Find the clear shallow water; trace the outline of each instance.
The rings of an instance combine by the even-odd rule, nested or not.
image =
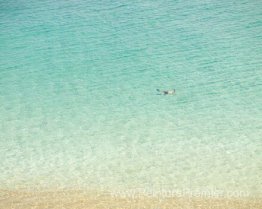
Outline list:
[[[0,153],[1,163],[0,182],[1,188],[54,188],[61,187],[93,189],[102,187],[107,189],[152,188],[212,188],[247,191],[256,195],[262,188],[261,182],[262,90],[261,81],[262,35],[262,4],[258,1],[165,1],[145,1],[123,2],[103,1],[12,1],[1,1],[0,72]],[[168,89],[176,88],[177,96],[157,96],[155,88]]]

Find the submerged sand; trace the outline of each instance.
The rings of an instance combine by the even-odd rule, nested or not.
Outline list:
[[[162,198],[143,196],[130,198],[113,196],[105,192],[98,192],[68,191],[29,192],[23,191],[14,191],[0,190],[0,208],[3,209],[65,209],[185,209],[257,209],[262,208],[262,200],[258,198],[220,198],[176,197]]]

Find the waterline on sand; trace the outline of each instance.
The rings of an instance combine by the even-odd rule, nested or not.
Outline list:
[[[65,209],[69,208],[82,209],[151,209],[159,208],[164,209],[179,209],[183,208],[192,209],[214,209],[212,208],[221,209],[227,208],[234,209],[261,208],[262,204],[262,200],[258,198],[251,198],[247,197],[241,198],[204,197],[180,196],[166,197],[141,195],[134,197],[123,197],[110,194],[110,192],[94,192],[96,191],[89,192],[73,190],[36,192],[16,191],[11,191],[0,191],[1,196],[0,207],[7,209],[15,208],[24,209],[34,208],[35,209],[45,209],[49,208],[56,209]]]

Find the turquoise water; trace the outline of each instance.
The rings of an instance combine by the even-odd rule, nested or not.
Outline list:
[[[262,145],[262,78],[262,2],[253,0],[227,1],[196,0],[190,1],[175,0],[159,1],[107,1],[78,1],[0,0],[0,31],[0,118],[0,187],[12,189],[19,188],[72,188],[93,189],[104,188],[108,189],[153,188],[157,189],[210,188],[239,191],[247,191],[254,195],[262,191],[261,173]],[[161,96],[156,94],[156,88],[165,89],[176,89],[176,96]]]

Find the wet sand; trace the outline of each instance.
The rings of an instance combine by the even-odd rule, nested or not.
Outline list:
[[[0,190],[0,208],[3,209],[72,209],[185,209],[257,209],[262,208],[262,199],[256,198],[213,198],[183,197],[161,198],[145,196],[141,196],[132,198],[122,197],[117,197],[105,192],[101,193],[94,192],[72,191],[50,191],[40,192],[16,191]]]

